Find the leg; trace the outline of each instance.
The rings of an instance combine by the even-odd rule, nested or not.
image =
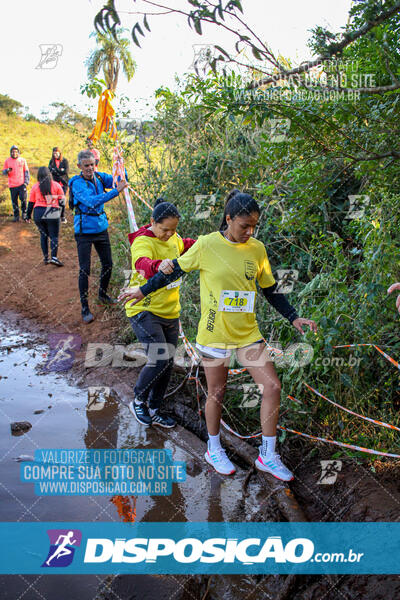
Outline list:
[[[228,367],[221,363],[221,359],[213,359],[203,358],[202,363],[206,377],[208,390],[205,408],[206,421],[208,433],[213,436],[218,435],[220,430],[220,423],[222,411],[222,405],[225,392],[228,373]]]
[[[279,413],[281,386],[272,361],[264,343],[259,343],[247,347],[238,349],[237,354],[239,360],[242,366],[246,367],[256,384],[262,386],[262,401],[260,411],[260,415],[262,432],[264,436],[275,436]]]
[[[18,195],[18,193],[19,187],[14,187],[10,188],[10,192],[12,205],[14,218],[15,220],[19,219]]]
[[[247,368],[255,383],[261,386],[262,394],[262,401],[260,411],[260,415],[262,434],[262,442],[259,455],[255,462],[255,466],[260,470],[267,472],[284,481],[289,481],[293,479],[293,474],[282,462],[279,455],[275,451],[276,434],[277,424],[279,414],[281,386],[269,353],[264,343],[249,346],[238,350],[238,358],[243,366]]]
[[[26,202],[27,198],[27,192],[24,184],[19,187],[19,195],[21,202],[21,210],[23,218],[27,217],[26,216],[27,206]]]
[[[99,297],[107,297],[107,291],[111,276],[112,272],[112,260],[111,247],[109,237],[107,231],[100,233],[98,239],[94,243],[95,248],[98,254],[99,258],[101,262],[101,271],[99,287]]]
[[[49,219],[47,225],[48,228],[50,239],[51,258],[57,258],[58,246],[58,239],[60,223],[60,219]]]
[[[82,309],[88,309],[88,281],[90,274],[91,251],[92,241],[87,239],[84,234],[75,234],[75,238],[77,242],[77,247],[79,266],[79,277],[78,282]]]
[[[46,220],[40,220],[45,211],[45,207],[35,207],[33,213],[35,225],[36,225],[40,233],[40,239],[41,247],[45,261],[48,259],[48,240],[49,238],[47,224]]]
[[[225,364],[226,360],[203,358],[202,362],[206,376],[208,392],[205,408],[206,421],[209,437],[207,450],[205,454],[205,459],[219,474],[229,475],[235,473],[235,467],[228,458],[220,443],[220,425],[222,409],[222,404],[226,387],[228,368]]]
[[[135,399],[141,402],[147,402],[149,396],[154,384],[162,375],[164,370],[168,367],[170,356],[170,349],[167,343],[162,325],[157,317],[148,311],[144,311],[130,318],[131,325],[138,339],[145,349],[148,357],[148,362],[142,369],[136,382],[134,390],[135,394]]]
[[[172,372],[174,356],[171,356],[167,361],[163,361],[164,365],[160,369],[159,375],[156,379],[149,395],[149,405],[150,409],[155,410],[159,409],[164,398]],[[162,326],[166,344],[168,344],[167,348],[172,352],[172,348],[176,349],[179,332],[179,319],[162,319]]]

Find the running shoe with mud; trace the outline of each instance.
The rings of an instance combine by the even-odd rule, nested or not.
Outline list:
[[[215,450],[211,450],[210,450],[209,446],[205,454],[205,460],[219,473],[225,475],[229,475],[234,474],[236,470],[234,466],[227,456],[225,450],[221,447]]]
[[[285,481],[290,481],[294,479],[294,475],[282,462],[279,454],[275,453],[271,453],[265,454],[262,453],[262,448],[260,445],[259,451],[259,455],[255,462],[255,467],[260,470],[271,474],[278,479]]]

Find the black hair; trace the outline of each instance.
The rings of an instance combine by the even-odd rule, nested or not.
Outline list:
[[[54,157],[54,152],[58,151],[60,154],[59,160],[61,161],[63,157],[62,158],[62,153],[59,147],[54,147],[52,151],[52,160]]]
[[[174,217],[180,219],[181,215],[175,205],[171,203],[164,200],[165,199],[161,197],[156,200],[154,206],[152,216],[156,223],[160,223],[166,218],[170,217]]]
[[[47,167],[43,166],[38,169],[37,177],[39,184],[40,191],[44,198],[47,195],[51,195],[51,184],[53,180],[50,170]]]
[[[225,217],[228,215],[233,219],[238,216],[248,216],[255,212],[260,214],[260,209],[258,204],[254,198],[249,194],[241,192],[237,189],[233,189],[229,194],[226,200],[223,216],[219,230],[223,231],[227,229],[228,225]]]

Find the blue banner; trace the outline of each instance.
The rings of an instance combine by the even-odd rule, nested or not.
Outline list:
[[[227,523],[190,522],[180,523],[122,523],[50,522],[46,523],[14,522],[4,523],[0,524],[0,532],[3,548],[0,569],[0,574],[112,574],[116,573],[177,574],[360,574],[400,574],[400,522],[368,523]]]

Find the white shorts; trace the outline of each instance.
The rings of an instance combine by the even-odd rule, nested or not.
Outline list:
[[[240,349],[241,348],[224,349],[216,348],[202,345],[196,342],[196,347],[200,352],[200,356],[207,358],[227,358],[231,357],[233,351]],[[253,343],[243,347],[244,348],[251,346],[255,344],[261,343],[265,340],[261,339]]]

